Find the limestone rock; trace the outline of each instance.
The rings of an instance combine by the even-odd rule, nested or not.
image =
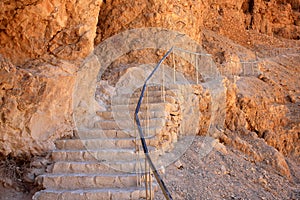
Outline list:
[[[54,147],[53,140],[72,133],[73,126],[72,123],[72,100],[73,85],[76,78],[70,74],[66,72],[68,64],[64,63],[66,67],[64,69],[47,64],[35,67],[42,71],[20,69],[16,67],[4,58],[0,57],[0,108],[0,127],[1,131],[0,138],[0,151],[5,155],[10,154],[17,155],[21,153],[26,154],[35,154],[44,152]],[[55,74],[51,74],[51,68],[55,68]]]
[[[179,31],[188,35],[195,40],[200,41],[201,35],[200,33],[202,24],[204,7],[202,1],[194,1],[190,0],[184,1],[174,1],[170,0],[164,1],[154,1],[142,0],[138,1],[130,0],[119,0],[115,1],[108,1],[102,4],[100,13],[97,31],[97,37],[94,44],[97,44],[109,37],[115,34],[129,29],[147,27],[163,27],[172,30]]]
[[[0,54],[4,55],[0,57],[0,98],[0,118],[0,152],[6,155],[10,153],[17,155],[21,153],[32,154],[40,153],[54,148],[53,141],[66,135],[70,135],[74,128],[73,115],[73,90],[76,80],[76,71],[79,67],[78,63],[86,57],[93,50],[99,11],[102,1],[98,0],[79,1],[41,0],[5,1],[0,1]]]
[[[289,0],[285,1],[279,0],[264,1],[260,0],[255,0],[251,1],[247,0],[227,0],[225,1],[209,1],[205,4],[204,15],[203,14],[204,27],[226,36],[247,46],[251,45],[251,41],[244,40],[247,34],[246,30],[254,30],[260,33],[267,34],[272,36],[274,35],[285,38],[297,40],[299,37],[300,29],[298,24],[299,16],[299,1]]]
[[[4,57],[9,58],[13,63],[18,65],[23,64],[29,60],[39,58],[46,58],[51,55],[66,60],[75,60],[86,57],[93,49],[93,42],[96,32],[97,16],[99,12],[101,1],[99,0],[78,1],[44,0],[33,0],[13,1],[5,0],[0,2],[0,52]]]

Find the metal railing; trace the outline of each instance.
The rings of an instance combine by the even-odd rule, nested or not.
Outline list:
[[[145,154],[145,175],[146,195],[148,198],[148,183],[149,181],[150,195],[150,199],[152,199],[152,188],[150,171],[147,173],[147,163],[149,164],[150,168],[158,183],[164,195],[167,200],[172,200],[172,197],[160,175],[157,170],[149,154],[149,151],[146,143],[145,138],[141,124],[138,114],[146,91],[148,82],[162,64],[165,59],[172,53],[173,71],[173,81],[176,85],[176,71],[175,58],[174,51],[176,50],[186,54],[191,54],[190,60],[191,65],[194,61],[195,66],[196,80],[196,84],[199,84],[199,71],[198,67],[199,64],[198,59],[201,59],[201,57],[209,57],[211,60],[208,64],[210,69],[212,68],[212,58],[211,54],[202,53],[194,52],[180,48],[172,47],[167,52],[163,57],[158,63],[150,74],[146,79],[142,88],[141,92],[136,108],[134,115],[138,130],[144,154]],[[163,65],[162,82],[163,80],[162,87],[162,95],[165,103],[164,80],[164,76],[165,70]],[[148,102],[148,94],[147,96],[147,104]],[[139,151],[139,146],[138,149]]]
[[[149,154],[149,152],[145,139],[144,135],[138,115],[141,105],[148,82],[160,66],[162,63],[173,50],[173,46],[163,57],[159,62],[151,73],[147,78],[144,83],[139,100],[136,107],[134,117],[135,117],[135,121],[137,125],[140,138],[144,154],[145,154],[145,162],[148,162],[153,174],[155,177],[163,193],[163,194],[167,200],[171,200],[173,199],[170,193],[161,177],[154,164]],[[146,185],[147,183],[147,175],[146,177]],[[146,188],[146,193],[147,191],[147,186]],[[152,192],[151,190],[150,193]]]

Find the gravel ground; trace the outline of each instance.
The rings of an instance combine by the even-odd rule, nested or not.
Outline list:
[[[299,165],[295,164],[291,159],[289,161],[293,176],[290,180],[280,175],[272,168],[262,162],[256,162],[239,151],[227,146],[222,148],[214,148],[209,154],[202,158],[198,155],[201,148],[203,137],[197,136],[191,146],[179,160],[179,161],[167,167],[163,176],[165,182],[172,194],[173,198],[177,200],[182,199],[194,200],[207,199],[295,199],[300,199]],[[164,199],[162,194],[159,190],[154,198],[157,200]]]

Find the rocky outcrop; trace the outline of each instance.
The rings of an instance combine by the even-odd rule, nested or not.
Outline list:
[[[26,61],[39,58],[49,60],[49,56],[53,56],[65,60],[77,60],[81,58],[85,58],[93,49],[93,41],[95,37],[96,31],[97,18],[101,2],[100,0],[77,1],[73,0],[69,1],[55,0],[31,0],[13,1],[5,0],[0,2],[0,54],[9,59],[15,64],[20,65],[24,64]]]
[[[179,31],[188,35],[199,42],[201,37],[201,29],[203,21],[203,15],[204,7],[202,1],[194,1],[190,0],[182,1],[175,1],[169,0],[165,1],[143,0],[139,1],[129,0],[118,0],[114,1],[108,1],[102,4],[98,22],[97,35],[94,43],[97,44],[111,36],[117,33],[119,33],[128,29],[148,27],[162,27],[171,30]]]
[[[226,115],[225,126],[227,130],[220,135],[219,140],[224,143],[232,146],[248,155],[250,155],[255,162],[263,162],[272,167],[278,172],[286,177],[291,177],[290,168],[285,158],[290,157],[299,158],[300,153],[299,138],[299,124],[300,120],[299,109],[300,101],[299,96],[300,92],[298,75],[299,73],[299,55],[296,48],[292,49],[279,49],[279,53],[272,54],[277,50],[268,46],[274,44],[281,46],[286,45],[288,48],[292,43],[282,41],[271,37],[256,35],[252,37],[255,34],[245,34],[244,41],[250,41],[253,46],[258,44],[267,48],[245,48],[245,46],[237,45],[234,41],[209,31],[204,31],[203,44],[205,49],[212,54],[220,70],[224,70],[231,73],[225,74],[227,91],[226,102]],[[236,74],[235,72],[244,61],[252,63],[249,65],[244,65],[244,67],[254,67],[254,73],[248,74]]]
[[[239,0],[235,1],[230,0],[226,1],[207,1],[203,22],[204,20],[204,27],[217,32],[245,45],[249,45],[249,41],[245,40],[247,32],[253,30],[259,33],[267,34],[271,36],[275,35],[281,37],[288,39],[299,39],[300,31],[299,22],[300,18],[299,5],[300,7],[299,1],[291,0],[272,0],[268,1],[260,0]]]
[[[281,56],[277,62],[268,58],[265,60],[265,64],[261,66],[262,73],[257,77],[242,77],[230,86],[228,92],[227,111],[226,125],[231,130],[248,130],[256,133],[258,137],[263,138],[267,144],[275,148],[282,153],[286,155],[293,155],[297,157],[300,155],[299,136],[299,123],[300,119],[299,110],[299,81],[296,76],[299,74],[299,70],[297,66],[292,64],[289,59],[291,59],[295,62],[300,58],[291,56],[290,58]]]
[[[0,108],[0,127],[1,131],[0,138],[0,151],[5,155],[10,154],[14,155],[23,154],[37,154],[54,148],[54,140],[71,134],[74,128],[74,123],[72,117],[72,95],[80,62],[94,49],[94,39],[96,35],[96,26],[100,7],[102,0],[75,1],[23,0],[21,1],[1,1],[0,6],[0,52],[3,56],[0,60]]]
[[[260,0],[256,1],[252,1],[254,5],[251,5],[251,1],[248,2],[249,6],[248,10],[246,9],[243,11],[248,19],[251,21],[244,21],[247,28],[259,31],[259,32],[270,35],[274,35],[285,38],[290,39],[299,39],[300,35],[299,19],[300,15],[299,11],[300,5],[299,1],[293,0],[283,0],[263,1]],[[245,2],[244,5],[248,3]]]
[[[60,63],[64,68],[55,66],[45,63],[33,67],[36,69],[21,69],[16,67],[4,58],[0,57],[0,97],[0,127],[1,131],[0,138],[0,152],[5,155],[10,154],[14,155],[23,154],[35,154],[44,152],[54,147],[53,141],[61,137],[71,134],[73,129],[72,112],[72,100],[73,85],[75,81],[74,70],[74,66],[67,63]]]

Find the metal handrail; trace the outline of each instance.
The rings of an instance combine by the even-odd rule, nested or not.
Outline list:
[[[147,78],[144,83],[139,100],[136,107],[135,112],[135,119],[138,129],[142,145],[143,149],[146,159],[149,164],[152,171],[164,195],[167,200],[171,200],[173,199],[165,184],[162,179],[150,157],[148,149],[144,136],[143,132],[138,115],[140,108],[144,95],[145,90],[147,86],[147,82],[150,80],[154,73],[155,73],[162,63],[173,50],[173,46],[163,57],[159,62],[151,73]]]

